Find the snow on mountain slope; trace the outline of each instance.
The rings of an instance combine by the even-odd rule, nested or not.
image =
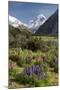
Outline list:
[[[29,21],[29,28],[35,33],[38,28],[46,21],[46,17],[42,14],[39,15],[32,20]]]
[[[17,27],[21,26],[21,28],[26,28],[30,29],[31,32],[35,33],[42,24],[46,21],[46,17],[42,14],[41,14],[36,17],[34,17],[34,19],[29,21],[28,24],[26,24],[22,22],[16,18],[12,16],[9,15],[8,20],[9,20],[9,24],[16,28]]]
[[[9,24],[13,26],[14,27],[23,26],[28,27],[28,25],[24,23],[21,22],[21,21],[14,17],[9,15],[8,21],[9,19]]]

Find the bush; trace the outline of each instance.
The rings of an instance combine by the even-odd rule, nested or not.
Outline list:
[[[16,78],[15,77],[17,73],[16,69],[9,69],[9,75],[10,79]]]
[[[33,75],[34,76],[30,76],[22,74],[18,74],[16,77],[16,81],[23,84],[29,84],[34,85],[35,80],[35,76]]]
[[[24,66],[25,62],[26,62],[24,57],[23,56],[19,56],[19,58],[17,62],[17,63],[20,67]]]
[[[9,79],[11,79],[15,78],[17,72],[16,69],[16,63],[10,60],[9,61]]]
[[[19,60],[19,56],[17,55],[12,55],[8,57],[10,58],[8,59],[11,59],[13,61],[18,61]]]
[[[54,59],[50,62],[50,66],[54,68],[54,72],[58,73],[58,59],[56,58]]]
[[[30,75],[30,76],[23,74],[18,74],[16,77],[16,81],[20,83],[21,84],[28,84],[34,86],[34,87],[45,86],[49,84],[48,81],[49,80],[43,79],[39,80],[39,78],[38,80],[35,74]]]
[[[54,72],[58,73],[58,52],[57,51],[59,50],[53,49],[52,49],[48,52],[47,57],[48,58],[47,62],[50,67],[54,69]]]
[[[32,56],[31,55],[27,55],[25,59],[26,60],[26,64],[31,64],[32,62]]]
[[[16,76],[16,80],[20,83],[26,84],[30,84],[35,86],[36,85],[37,87],[37,81],[35,80],[41,80],[45,78],[45,73],[40,66],[36,65],[37,66],[30,66],[25,68],[22,73],[21,73],[17,75]]]
[[[27,49],[29,49],[33,51],[41,50],[42,51],[48,51],[49,50],[49,46],[48,48],[47,43],[40,38],[35,37],[34,39],[33,36],[31,40],[30,38],[27,42],[27,46],[26,44]]]

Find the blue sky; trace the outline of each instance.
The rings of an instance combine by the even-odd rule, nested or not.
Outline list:
[[[17,18],[23,22],[26,23],[30,22],[28,21],[39,15],[40,14],[44,14],[46,17],[47,18],[53,14],[56,10],[58,7],[58,5],[56,4],[49,4],[35,3],[30,3],[24,2],[23,4],[23,2],[9,1],[8,4],[8,14]]]

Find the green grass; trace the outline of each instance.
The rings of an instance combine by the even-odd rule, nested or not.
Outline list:
[[[40,50],[34,51],[27,49],[22,49],[21,47],[15,48],[10,48],[9,51],[9,60],[10,60],[14,63],[16,63],[16,65],[15,69],[12,70],[9,75],[10,78],[9,81],[10,79],[9,84],[9,88],[13,88],[26,87],[35,87],[40,86],[38,87],[45,86],[54,86],[58,85],[58,71],[57,73],[54,71],[55,67],[55,65],[57,65],[55,62],[55,60],[58,60],[58,46],[54,44],[47,46],[49,47],[48,51],[44,51],[39,49]],[[15,80],[15,77],[16,75],[23,72],[24,68],[32,65],[35,65],[36,62],[36,57],[42,57],[40,56],[44,56],[46,59],[47,60],[42,63],[43,62],[38,63],[41,64],[43,69],[44,69],[47,74],[47,77],[45,79],[41,80],[37,80],[35,81],[35,85],[26,83],[27,84],[20,83]],[[51,42],[52,41],[57,43],[58,41],[57,37],[51,36],[40,36],[42,37],[37,36],[33,36],[34,40],[36,37],[36,39],[40,39],[40,37],[43,41],[44,42],[45,40],[46,43],[50,41]],[[17,61],[21,62],[22,66],[19,66],[17,62],[19,62]],[[30,61],[27,63],[26,64],[26,60],[31,60],[31,63]],[[13,75],[14,79],[14,80],[11,80]],[[54,67],[51,67],[51,63],[52,65]],[[33,58],[34,56],[35,58]],[[22,59],[22,63],[21,61]]]

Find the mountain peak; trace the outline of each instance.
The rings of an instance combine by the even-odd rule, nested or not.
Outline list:
[[[36,17],[39,19],[43,21],[44,20],[46,20],[46,17],[42,14],[40,14]]]
[[[41,25],[35,33],[35,34],[40,35],[57,35],[58,31],[58,10],[56,10],[46,21],[43,25]]]
[[[29,25],[30,29],[32,29],[34,33],[35,33],[38,28],[46,21],[46,17],[42,14],[40,14],[32,20],[29,21]]]

